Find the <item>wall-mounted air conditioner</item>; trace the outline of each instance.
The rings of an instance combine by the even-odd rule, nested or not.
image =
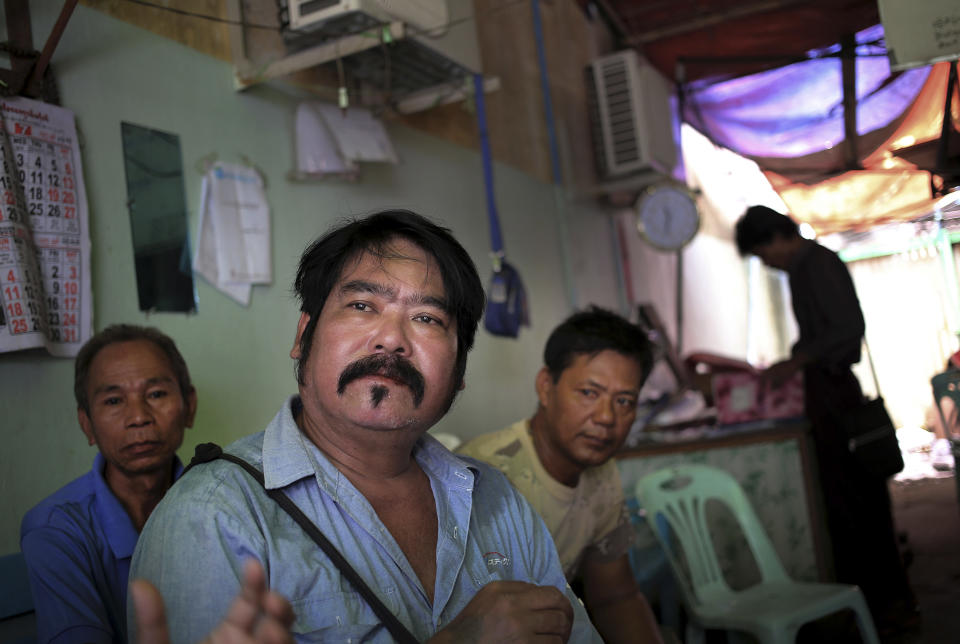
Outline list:
[[[472,74],[480,72],[480,60],[473,0],[280,0],[284,25],[284,37],[291,52],[302,51],[319,45],[336,43],[339,39],[358,34],[376,35],[381,33],[381,25],[392,22],[403,23],[403,36],[343,57],[342,62],[350,78],[389,92],[393,97],[402,97],[443,85],[460,85],[469,82]]]
[[[677,149],[674,137],[674,124],[670,102],[671,89],[666,80],[633,50],[626,50],[596,59],[586,68],[588,97],[596,160],[601,179],[617,179],[634,175],[668,175],[676,165]]]
[[[449,20],[447,0],[286,0],[290,29],[300,31],[350,14],[361,13],[381,22],[401,21],[421,30],[439,31],[438,35],[444,31]]]

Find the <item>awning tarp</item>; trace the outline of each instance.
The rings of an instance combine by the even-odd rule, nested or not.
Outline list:
[[[857,157],[862,169],[845,170],[841,59],[830,55],[701,88],[688,88],[684,98],[684,120],[717,143],[757,162],[796,219],[810,223],[819,234],[870,227],[879,223],[908,220],[930,213],[933,203],[928,172],[895,153],[898,149],[940,137],[949,62],[891,74],[887,58],[876,55],[856,59],[857,115]],[[883,35],[879,25],[856,35],[863,54]],[[960,122],[957,100],[953,102],[954,123]]]

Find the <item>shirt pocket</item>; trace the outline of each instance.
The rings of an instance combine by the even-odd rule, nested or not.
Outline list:
[[[468,547],[464,560],[464,570],[474,584],[475,592],[491,582],[501,580],[525,580],[522,575],[517,576],[516,563],[511,553],[503,552],[504,548],[500,546],[500,550],[491,549],[498,546],[485,546],[477,542],[472,542]]]
[[[334,644],[361,644],[379,642],[391,642],[390,637],[380,637],[380,632],[387,632],[379,625],[373,626],[351,626],[324,628],[307,633],[294,633],[294,641],[309,644],[315,643]]]
[[[310,597],[291,602],[296,618],[292,629],[296,642],[316,642],[344,644],[358,644],[370,642],[391,642],[389,634],[362,596],[356,592],[329,592],[317,597]],[[385,603],[392,610],[391,603],[388,599]]]

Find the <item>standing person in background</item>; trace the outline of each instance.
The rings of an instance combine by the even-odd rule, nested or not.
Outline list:
[[[187,428],[192,426],[198,400],[185,362],[173,341],[155,328],[114,324],[87,340],[76,357],[74,390],[78,421],[89,444],[99,447],[91,470],[40,502],[24,516],[21,526],[21,546],[28,568],[40,642],[127,642],[126,601],[130,562],[140,532],[147,518],[183,470],[176,454]]]
[[[532,419],[520,421],[503,430],[479,436],[463,445],[458,452],[488,462],[503,471],[543,518],[554,538],[567,579],[582,581],[585,603],[598,630],[607,643],[661,642],[656,621],[632,574],[627,552],[633,541],[633,529],[628,519],[620,477],[613,457],[623,444],[635,418],[639,392],[653,365],[653,347],[639,327],[611,312],[595,307],[571,316],[552,331],[544,351],[544,365],[534,379],[538,405]]]
[[[765,206],[751,206],[736,224],[736,244],[741,255],[755,254],[767,266],[788,272],[792,304],[800,335],[792,348],[790,357],[769,367],[763,374],[775,387],[799,371],[804,375],[806,415],[811,424],[837,581],[861,586],[879,631],[889,633],[916,625],[919,615],[897,544],[887,481],[863,471],[848,452],[842,417],[862,404],[863,394],[851,367],[859,361],[864,330],[864,319],[849,271],[835,252],[800,236],[798,226],[792,219]]]

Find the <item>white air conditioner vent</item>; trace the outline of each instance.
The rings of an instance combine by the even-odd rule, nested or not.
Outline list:
[[[382,90],[397,98],[444,85],[461,86],[469,82],[472,74],[480,72],[480,59],[472,0],[280,0],[284,39],[291,54],[324,44],[333,43],[349,35],[379,33],[378,26],[393,22],[403,22],[405,36],[342,57],[341,63],[349,78]]]
[[[288,29],[299,32],[315,29],[333,21],[340,21],[355,14],[363,14],[370,23],[400,21],[419,31],[429,31],[432,36],[442,35],[449,22],[449,14],[446,0],[281,0],[281,6],[286,5]]]
[[[619,178],[635,174],[652,173],[669,174],[675,165],[677,156],[671,107],[669,85],[654,68],[642,60],[634,50],[626,50],[594,60],[587,68],[587,88],[598,171],[602,179]]]

